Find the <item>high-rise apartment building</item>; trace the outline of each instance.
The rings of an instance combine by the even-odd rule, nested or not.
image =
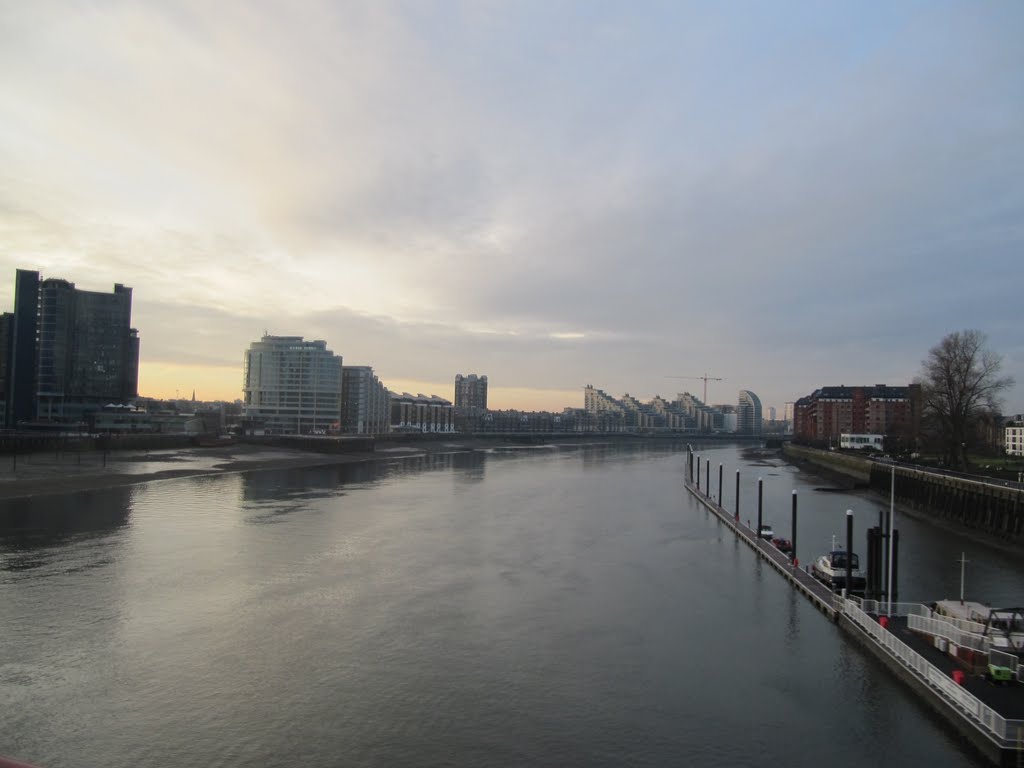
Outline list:
[[[244,410],[246,418],[263,423],[265,429],[282,434],[306,434],[340,428],[342,388],[342,358],[330,351],[323,340],[306,341],[300,336],[278,336],[264,335],[260,341],[251,344],[245,355],[244,366]]]
[[[626,410],[622,403],[610,396],[605,392],[588,384],[584,390],[584,407],[586,412],[592,414],[604,413],[608,412],[618,414],[624,414]]]
[[[455,378],[455,387],[454,408],[460,413],[481,413],[487,410],[487,395],[488,381],[486,375],[479,376],[472,374],[464,376],[458,373]]]
[[[111,294],[77,289],[72,282],[55,278],[41,280],[38,271],[17,270],[14,313],[2,321],[3,352],[6,363],[2,370],[6,420],[9,427],[34,419],[62,421],[77,420],[109,403],[122,403],[138,396],[139,332],[131,327],[132,290],[118,283]]]
[[[342,366],[341,431],[345,433],[374,435],[389,432],[390,408],[388,391],[375,374],[371,366]]]
[[[737,424],[736,433],[742,435],[760,435],[762,431],[762,408],[760,400],[756,394],[747,390],[740,390],[737,409]]]

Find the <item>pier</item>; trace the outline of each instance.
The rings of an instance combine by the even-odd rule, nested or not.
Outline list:
[[[912,603],[893,603],[888,611],[884,603],[836,594],[799,565],[799,553],[795,551],[793,560],[757,534],[761,520],[753,527],[742,522],[739,507],[729,511],[722,506],[722,473],[719,467],[717,502],[711,491],[710,464],[705,465],[705,478],[701,477],[701,463],[690,448],[687,453],[684,487],[697,501],[754,551],[793,587],[849,636],[878,659],[993,764],[1007,768],[1024,765],[1024,664],[1018,664],[1013,682],[1007,687],[993,685],[981,677],[967,678],[952,659],[911,629],[930,619],[931,611],[926,606]]]

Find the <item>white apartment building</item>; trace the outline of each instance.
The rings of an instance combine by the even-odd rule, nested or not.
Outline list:
[[[1024,422],[1011,425],[1005,427],[1005,451],[1007,455],[1018,456],[1024,456]]]
[[[317,434],[340,426],[342,382],[342,358],[327,349],[325,340],[305,341],[299,336],[264,336],[261,341],[253,342],[245,354],[244,367],[244,413],[246,418],[261,423],[267,431],[282,434]]]

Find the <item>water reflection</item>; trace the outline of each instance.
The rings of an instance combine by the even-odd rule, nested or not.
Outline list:
[[[862,677],[877,674],[806,601],[799,597],[681,488],[682,462],[667,446],[558,448],[396,457],[387,461],[159,482],[139,486],[123,522],[67,532],[70,521],[32,551],[45,552],[53,565],[18,578],[0,572],[0,624],[15,641],[0,649],[0,736],[5,749],[44,765],[157,766],[200,762],[241,767],[306,764],[398,765],[684,765],[703,755],[713,764],[752,765],[781,762],[805,765],[828,753],[837,767],[872,762],[882,751],[927,765],[963,764],[902,690],[880,679],[865,687]],[[873,742],[865,698],[886,699],[881,713],[913,732]],[[114,490],[67,506],[103,516],[122,492]],[[69,567],[114,557],[110,568],[67,575]],[[0,545],[6,554],[23,525],[6,520]],[[786,511],[793,477],[780,467],[779,494]],[[715,447],[715,462],[738,462],[736,448]],[[801,730],[796,759],[786,733]],[[842,707],[821,707],[842,691]]]
[[[16,571],[40,567],[59,552],[60,547],[74,542],[104,537],[127,526],[131,515],[133,487],[125,486],[105,490],[14,499],[0,503],[0,570]]]

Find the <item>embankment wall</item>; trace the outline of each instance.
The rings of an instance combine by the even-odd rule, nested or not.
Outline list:
[[[970,478],[946,475],[923,468],[895,466],[895,500],[902,508],[911,510],[923,518],[943,521],[974,530],[1010,543],[1024,544],[1024,490],[981,478]],[[851,455],[785,444],[783,454],[790,460],[803,460],[830,473],[837,473],[886,497],[890,495],[893,482],[893,467],[889,464]]]

